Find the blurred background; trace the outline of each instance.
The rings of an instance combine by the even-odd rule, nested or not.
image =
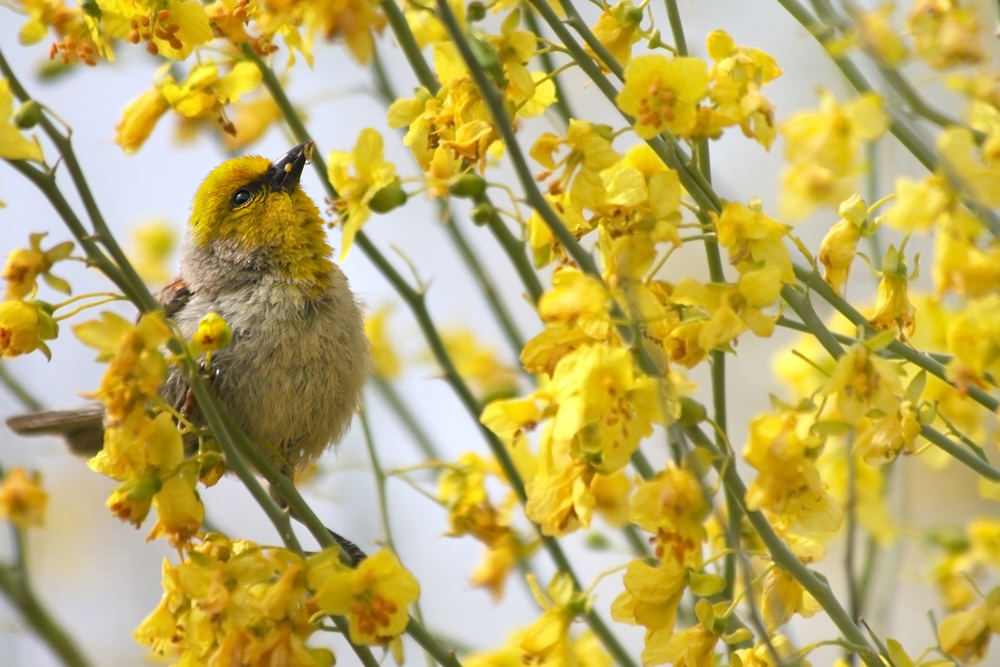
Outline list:
[[[0,464],[40,470],[51,499],[46,528],[27,532],[27,559],[39,595],[97,665],[128,667],[144,661],[144,650],[131,640],[132,631],[159,601],[161,560],[178,558],[163,542],[144,543],[146,528],[137,531],[115,519],[103,506],[115,483],[95,473],[53,439],[22,440],[0,426]],[[138,154],[127,156],[112,139],[124,105],[150,87],[158,64],[139,47],[117,46],[115,62],[76,70],[54,81],[40,82],[35,75],[46,62],[49,41],[23,48],[16,37],[24,17],[0,6],[0,48],[31,93],[72,127],[74,144],[105,217],[126,247],[133,227],[158,219],[183,233],[191,198],[202,178],[229,154],[206,134],[181,145],[175,139],[176,120],[167,116]],[[423,609],[430,627],[464,646],[487,648],[501,644],[510,630],[533,621],[538,612],[525,587],[512,581],[499,603],[467,581],[482,547],[470,538],[447,538],[446,512],[395,478],[388,481],[393,530],[402,561],[421,580]],[[834,66],[813,39],[775,2],[768,0],[681,0],[680,7],[692,54],[705,56],[704,37],[723,28],[741,45],[758,47],[775,56],[784,73],[765,90],[781,122],[794,110],[815,107],[820,84],[844,101],[852,96]],[[403,256],[428,286],[428,304],[435,321],[446,331],[468,329],[512,366],[517,365],[475,284],[448,239],[433,203],[418,196],[403,208],[370,219],[364,231],[408,275]],[[477,428],[429,360],[418,326],[386,282],[356,247],[343,265],[354,290],[371,310],[391,303],[390,338],[408,364],[395,385],[447,460],[469,450],[487,453]],[[386,139],[386,158],[396,163],[401,177],[418,175],[411,156],[385,122],[385,106],[375,97],[369,77],[340,45],[317,47],[314,68],[295,67],[286,83],[289,96],[306,112],[308,128],[321,151],[351,150],[361,129],[374,126]],[[325,523],[369,551],[380,538],[375,489],[358,419],[352,430],[308,482],[306,495]],[[936,605],[927,577],[926,547],[903,531],[879,567],[874,628],[918,650],[932,641],[926,613]],[[908,458],[899,462],[890,498],[899,523],[911,527],[956,524],[979,510],[973,475],[955,465],[941,472]],[[46,407],[70,407],[84,402],[80,395],[97,387],[103,368],[65,326],[52,346],[52,362],[37,354],[3,363]],[[757,196],[774,216],[783,161],[780,138],[770,152],[732,131],[712,146],[713,181],[723,198],[745,202]],[[770,341],[744,335],[728,365],[731,439],[741,449],[750,416],[769,407],[768,393],[782,393],[769,372],[773,352],[794,342],[794,334],[780,329]],[[48,231],[45,247],[71,237],[39,193],[13,170],[0,163],[0,254],[27,244],[28,233]],[[238,481],[227,479],[202,493],[209,521],[229,535],[276,545],[275,531]],[[462,202],[455,202],[463,229],[499,287],[525,338],[541,328],[510,266],[485,229],[471,225]],[[365,400],[382,466],[395,470],[421,461],[420,450],[373,391]],[[58,664],[48,650],[23,629],[17,615],[0,599],[0,665],[43,667]],[[629,559],[627,550],[610,531],[611,546],[603,550],[588,549],[584,533],[567,538],[567,546],[585,582]],[[586,108],[589,120],[621,126],[620,116],[572,70],[563,79],[576,110]],[[922,172],[891,139],[880,144],[877,198],[889,191],[896,176]],[[378,43],[398,94],[408,96],[417,83],[387,30]],[[687,274],[707,280],[702,249],[696,245],[676,253],[664,269],[664,280]],[[110,283],[78,263],[63,263],[55,273],[70,281],[76,294],[108,290]],[[795,227],[795,233],[814,249],[837,216],[827,209]],[[249,151],[274,159],[296,143],[276,125]],[[825,619],[794,619],[788,632],[797,643],[833,635]],[[877,280],[858,263],[848,293],[854,303],[873,300]],[[612,575],[597,586],[597,608],[604,613],[621,588],[620,575]],[[836,542],[820,570],[837,582],[842,565]],[[24,411],[14,398],[0,390],[0,415],[6,417]],[[302,183],[324,209],[318,178],[307,170]],[[538,131],[559,129],[553,121],[525,128],[523,144],[529,147]],[[642,629],[618,627],[638,654]],[[932,87],[929,99],[946,108],[950,101],[944,87]],[[543,553],[536,560],[544,583],[553,570]],[[11,554],[8,532],[0,530],[0,559]],[[658,440],[646,452],[655,462],[665,457]],[[670,31],[661,7],[653,5],[663,33]],[[580,9],[592,24],[598,10],[590,4]],[[330,230],[330,243],[339,250],[340,230]],[[130,319],[135,311],[121,304],[113,309]],[[339,649],[340,664],[352,664],[353,655]],[[708,378],[694,373],[705,399]],[[429,475],[411,477],[434,489]],[[628,135],[614,145],[620,152],[628,147]],[[43,287],[39,298],[58,300]],[[420,660],[412,645],[409,660]],[[598,518],[592,530],[605,530]]]

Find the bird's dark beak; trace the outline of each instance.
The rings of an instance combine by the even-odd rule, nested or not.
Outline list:
[[[304,166],[310,159],[314,144],[311,140],[303,143],[293,148],[273,163],[269,169],[267,177],[273,191],[291,192],[299,182]]]

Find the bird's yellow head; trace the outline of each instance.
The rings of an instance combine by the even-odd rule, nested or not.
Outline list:
[[[227,161],[212,171],[201,185],[193,201],[190,222],[190,239],[192,243],[205,247],[223,243],[249,255],[264,256],[280,270],[287,270],[291,279],[325,282],[332,266],[332,250],[327,243],[322,219],[316,206],[299,184],[301,173],[311,154],[313,143],[309,140],[291,150],[273,163],[263,157],[249,156]]]

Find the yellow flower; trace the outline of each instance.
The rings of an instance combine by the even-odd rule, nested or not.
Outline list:
[[[741,649],[735,650],[734,655],[739,656],[743,667],[779,667],[794,657],[795,661],[802,667],[810,667],[810,663],[797,657],[797,651],[785,635],[776,635],[760,641],[752,648]]]
[[[564,248],[556,239],[538,211],[533,208],[527,223],[528,243],[532,250],[532,255],[535,266],[540,269],[553,262],[568,263],[568,257]],[[569,193],[563,192],[557,195],[547,194],[543,195],[562,223],[578,239],[593,229],[593,225],[584,217],[582,208],[573,202]]]
[[[0,158],[11,160],[30,160],[38,162],[44,162],[42,151],[37,139],[28,140],[21,134],[21,130],[12,122],[14,102],[8,79],[0,79]]]
[[[674,632],[666,641],[647,642],[641,656],[644,665],[655,665],[668,664],[674,667],[714,667],[715,661],[714,649],[721,636],[699,623],[682,631]]]
[[[975,10],[962,7],[962,2],[955,0],[918,0],[912,4],[906,25],[913,38],[917,55],[926,61],[933,67],[941,69],[963,64],[976,64],[983,60],[983,52],[979,37],[980,23]]]
[[[969,300],[964,310],[959,311],[950,321],[947,328],[947,338],[948,350],[955,356],[948,368],[950,378],[957,382],[960,388],[970,384],[985,387],[983,377],[988,373],[997,374],[1000,370],[1000,296],[993,294],[985,297]]]
[[[470,582],[473,586],[487,588],[496,602],[502,598],[506,581],[509,575],[530,550],[526,549],[520,542],[513,531],[507,530],[499,537],[485,547],[484,555],[470,577]]]
[[[0,483],[0,518],[11,522],[20,529],[43,526],[46,508],[48,501],[48,494],[41,488],[41,476],[36,472],[29,476],[26,470],[20,467],[10,468]]]
[[[206,353],[210,356],[211,352],[223,349],[231,342],[233,335],[232,330],[222,317],[216,313],[212,312],[207,314],[200,320],[196,331],[193,335],[191,343],[192,354],[196,356]]]
[[[679,565],[700,563],[701,558],[701,545],[707,537],[703,523],[711,509],[705,503],[705,491],[696,475],[687,470],[671,465],[654,478],[639,485],[632,501],[631,519],[642,529],[655,535],[655,556],[665,562],[672,562]]]
[[[897,251],[894,246],[890,246],[885,255],[882,265],[882,275],[878,290],[878,299],[873,316],[868,321],[876,331],[898,329],[900,338],[904,341],[914,334],[915,326],[915,310],[908,297],[908,277],[904,257],[901,250]]]
[[[195,48],[212,40],[213,36],[207,15],[201,3],[191,0],[165,0],[156,4],[123,0],[96,0],[102,14],[101,23],[108,37],[124,39],[135,45],[145,41],[147,51],[154,55],[159,55],[178,61],[185,60]]]
[[[51,305],[36,301],[26,302],[18,300],[10,300],[0,303],[0,354],[4,357],[13,357],[39,350],[48,358],[52,355],[44,341],[56,338],[58,331],[58,325],[51,313]]]
[[[359,644],[383,643],[399,635],[404,631],[409,620],[407,609],[419,597],[419,584],[391,552],[383,550],[366,559],[354,570],[339,564],[337,550],[327,550],[307,560],[307,579],[309,588],[314,591],[316,604],[326,613],[347,616],[349,623],[349,636],[352,642]]]
[[[395,165],[384,160],[382,136],[375,130],[367,127],[361,131],[356,145],[351,153],[335,151],[328,156],[328,175],[332,184],[339,194],[333,205],[340,219],[344,221],[341,257],[341,262],[345,259],[352,245],[355,236],[370,215],[372,200],[378,192],[394,183],[396,176]],[[354,168],[354,176],[348,172],[351,164]]]
[[[122,521],[138,526],[143,522],[152,506],[153,497],[162,489],[162,483],[158,476],[152,475],[133,477],[120,484],[112,493],[105,504],[111,512]]]
[[[139,150],[151,134],[159,120],[170,107],[161,90],[154,88],[144,92],[127,104],[122,113],[121,119],[116,127],[115,142],[120,145],[126,154],[133,154]]]
[[[802,111],[795,114],[783,125],[782,132],[786,140],[785,156],[791,162],[797,164],[815,162],[840,174],[845,173],[855,165],[862,142],[873,141],[878,138],[888,129],[889,119],[882,107],[881,97],[873,93],[867,93],[842,107],[828,90],[820,90],[820,108],[816,111]]]
[[[171,333],[164,321],[162,312],[143,315],[136,325],[113,313],[103,312],[100,320],[92,320],[73,327],[74,332],[84,344],[99,351],[97,360],[109,362],[99,388],[92,396],[104,403],[109,424],[113,426],[135,410],[143,408],[146,401],[157,396],[159,387],[166,374],[166,364],[160,349],[171,337]]]
[[[792,283],[795,279],[791,259],[787,249],[782,240],[790,228],[762,212],[762,207],[759,201],[753,200],[749,207],[736,202],[728,203],[719,214],[711,214],[720,244],[727,248],[730,262],[742,271],[746,267],[756,263],[772,265],[779,269],[781,281],[785,283]]]
[[[569,353],[560,360],[554,371],[550,390],[557,409],[553,424],[553,438],[557,440],[573,440],[582,457],[597,471],[608,475],[626,466],[642,439],[651,434],[653,422],[662,420],[659,410],[656,381],[635,370],[631,352],[624,348],[597,345],[584,347]]]
[[[594,210],[606,195],[601,172],[619,160],[620,156],[612,147],[612,137],[609,128],[586,121],[571,119],[565,139],[544,132],[534,144],[530,152],[532,157],[549,170],[553,170],[560,166],[565,167],[562,176],[549,184],[549,190],[553,195],[568,191],[572,205]],[[552,154],[561,146],[566,146],[570,152],[556,164]]]
[[[856,437],[852,453],[863,458],[868,463],[888,463],[894,460],[899,453],[915,454],[915,441],[920,432],[919,413],[909,401],[903,401],[900,405],[899,409],[875,420]]]
[[[304,13],[303,22],[313,30],[320,33],[328,41],[332,41],[341,36],[352,56],[361,64],[367,64],[371,59],[374,48],[374,39],[373,32],[381,32],[385,25],[386,20],[376,0],[320,0],[316,2],[301,3]]]
[[[710,94],[726,124],[739,123],[745,135],[753,137],[766,148],[770,147],[776,132],[773,108],[770,103],[760,92],[761,88],[782,74],[774,57],[756,48],[737,46],[731,36],[721,30],[716,30],[707,37],[708,54],[715,62],[709,73],[711,84]]]
[[[987,206],[1000,206],[1000,169],[994,165],[984,164],[979,155],[979,150],[971,131],[963,128],[949,127],[944,130],[937,141],[937,147],[942,159],[942,165],[946,173],[956,181],[962,192],[971,196],[975,202]]]
[[[533,574],[528,574],[528,582],[536,601],[543,610],[542,615],[526,629],[520,643],[523,664],[534,664],[572,665],[576,663],[570,632],[570,625],[577,615],[588,610],[591,603],[574,590],[569,577],[559,573],[550,581],[547,591],[548,595],[543,594]]]
[[[772,566],[764,577],[760,597],[760,609],[762,618],[768,631],[773,633],[776,629],[784,625],[797,613],[806,618],[812,616],[817,609],[818,605],[791,574],[776,566]]]
[[[747,490],[746,501],[748,510],[766,509],[788,526],[798,524],[809,532],[829,533],[839,528],[843,511],[827,491],[810,453],[821,443],[800,437],[798,416],[792,413],[781,416],[765,414],[756,416],[751,422],[749,440],[743,451],[744,458],[760,473]]]
[[[48,285],[58,291],[69,294],[71,289],[66,281],[51,274],[50,270],[56,262],[66,259],[72,251],[73,243],[69,241],[61,243],[45,251],[41,250],[41,240],[47,235],[44,233],[31,233],[29,237],[29,248],[16,248],[9,253],[1,276],[8,282],[5,299],[23,299],[28,296],[33,296],[37,288],[36,280],[40,274]]]
[[[620,0],[617,4],[602,11],[596,23],[591,30],[595,38],[604,46],[620,66],[627,66],[631,60],[632,47],[640,38],[639,28],[643,17],[642,9],[635,6],[631,0]],[[594,58],[605,72],[610,72],[608,66],[596,56],[589,46],[585,46],[586,53]]]
[[[839,211],[841,218],[830,230],[822,241],[817,258],[825,267],[824,279],[836,292],[843,294],[853,260],[857,252],[857,246],[862,234],[862,229],[867,219],[867,207],[858,192],[841,203]]]
[[[208,59],[203,59],[202,63],[192,67],[185,81],[178,83],[172,76],[168,75],[156,85],[164,99],[175,112],[186,119],[204,119],[219,123],[223,131],[230,133],[235,131],[232,125],[225,117],[224,105],[240,100],[240,96],[257,88],[261,80],[260,70],[250,61],[236,62],[226,74],[220,74],[220,65]]]
[[[706,63],[698,58],[678,57],[670,60],[659,54],[637,56],[629,62],[624,72],[625,83],[616,101],[622,111],[635,117],[634,129],[640,138],[649,139],[665,131],[684,136],[695,128],[697,117],[697,105],[708,92],[708,71]]]
[[[858,344],[840,358],[829,380],[821,391],[826,395],[836,395],[836,404],[843,420],[850,424],[855,424],[873,410],[877,410],[884,414],[894,412],[900,404],[903,395],[902,372],[896,364],[881,358],[864,345]]]
[[[611,616],[616,622],[640,625],[646,628],[644,654],[668,641],[674,630],[679,605],[683,597],[687,582],[687,569],[673,562],[653,566],[641,560],[633,560],[629,564],[623,577],[624,590],[611,604]]]
[[[567,443],[551,441],[551,422],[544,427],[540,449],[539,464],[534,476],[526,485],[527,502],[525,508],[525,513],[529,519],[538,524],[543,535],[559,537],[570,533],[581,527],[589,527],[597,501],[589,489],[595,473],[589,465],[572,457]]]
[[[941,620],[937,630],[941,648],[947,655],[953,656],[964,663],[978,662],[986,655],[990,639],[992,634],[1000,634],[1000,589],[993,589],[986,597],[984,601],[965,610],[953,613]]]
[[[189,478],[185,475],[177,474],[165,480],[161,489],[153,498],[152,504],[157,514],[157,519],[146,539],[150,541],[165,536],[170,545],[178,549],[188,544],[193,536],[199,531],[204,520],[204,507],[194,487],[198,477]]]
[[[939,220],[954,203],[954,196],[950,191],[944,179],[939,175],[932,175],[920,182],[904,177],[898,178],[895,183],[896,196],[885,217],[890,226],[904,232],[926,232],[937,225]]]
[[[890,23],[894,9],[892,5],[887,3],[872,11],[855,11],[855,18],[861,44],[865,51],[872,54],[886,66],[895,67],[905,60],[908,54],[908,49],[901,39],[899,29],[893,27]]]

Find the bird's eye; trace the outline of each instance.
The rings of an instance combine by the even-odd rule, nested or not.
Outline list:
[[[246,188],[241,188],[234,193],[232,197],[232,203],[234,207],[239,207],[248,203],[252,198],[252,193],[250,189]]]

